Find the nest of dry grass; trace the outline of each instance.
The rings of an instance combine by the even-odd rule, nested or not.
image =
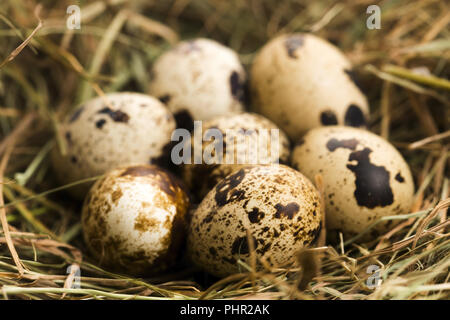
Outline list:
[[[374,1],[366,0],[353,1],[199,0],[144,1],[65,1],[3,0],[0,7],[0,172],[2,182],[0,186],[0,298],[24,299],[328,299],[450,299],[449,171],[450,101],[450,49],[450,9],[448,3],[439,0],[379,1],[382,10],[382,30],[369,30],[365,27],[366,9]],[[151,64],[159,54],[180,39],[202,36],[213,38],[237,50],[247,68],[256,52],[268,39],[280,33],[296,31],[312,32],[338,45],[353,62],[371,106],[370,130],[386,138],[399,149],[410,165],[416,184],[415,202],[409,214],[386,218],[402,221],[387,233],[369,242],[361,242],[359,238],[343,239],[337,244],[312,248],[299,253],[297,263],[290,268],[254,272],[251,267],[241,264],[245,272],[220,280],[207,278],[191,268],[183,266],[153,279],[138,279],[111,273],[98,267],[88,254],[82,241],[79,217],[80,204],[67,197],[53,177],[49,162],[49,151],[59,138],[57,133],[60,119],[78,103],[103,92],[118,91],[147,91]],[[69,31],[66,27],[66,8],[75,2],[83,8],[82,30]],[[367,270],[372,265],[380,267],[382,282],[374,289],[369,288],[374,275]],[[73,287],[79,266],[81,270],[80,288]]]

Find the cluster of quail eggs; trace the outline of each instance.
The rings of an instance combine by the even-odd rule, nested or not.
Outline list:
[[[290,34],[280,36],[267,43],[255,57],[248,76],[236,52],[212,40],[198,39],[182,42],[159,57],[153,66],[148,95],[128,92],[107,94],[86,102],[75,110],[62,124],[60,135],[66,148],[55,148],[52,158],[57,177],[63,184],[74,184],[69,190],[75,198],[84,199],[81,218],[86,245],[99,264],[115,271],[137,275],[147,275],[161,272],[175,265],[180,257],[186,256],[193,264],[214,275],[222,277],[244,270],[242,266],[250,263],[252,253],[257,257],[257,268],[284,266],[292,262],[296,252],[306,246],[314,245],[323,225],[323,213],[326,218],[326,231],[331,236],[340,232],[346,237],[357,234],[382,217],[405,213],[410,209],[415,185],[409,167],[401,155],[389,142],[365,129],[369,116],[368,102],[354,81],[352,66],[342,52],[330,43],[311,34]],[[278,140],[272,143],[278,152],[266,154],[258,163],[185,163],[176,167],[171,163],[172,135],[176,128],[192,131],[195,121],[202,121],[202,133],[212,128],[224,135],[223,147],[233,154],[245,143],[259,147],[258,132],[265,130],[278,130]],[[372,236],[387,231],[391,219],[373,227]],[[324,194],[320,195],[313,182],[321,175]],[[205,138],[199,148],[202,153],[211,146]]]

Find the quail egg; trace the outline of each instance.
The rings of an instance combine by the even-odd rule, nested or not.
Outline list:
[[[326,206],[327,231],[330,231],[331,238],[335,238],[338,231],[350,236],[357,234],[382,217],[405,213],[409,212],[413,200],[414,184],[409,167],[398,151],[388,142],[382,138],[370,132],[360,129],[341,126],[326,127],[316,128],[308,132],[299,142],[292,154],[292,166],[311,179],[319,173],[323,177]],[[370,236],[375,236],[380,232],[384,232],[394,221],[390,220],[377,225]]]
[[[126,92],[127,93],[113,93],[92,99],[76,109],[62,125],[62,134],[68,152],[64,155],[60,153],[59,148],[55,148],[52,154],[53,165],[60,181],[65,184],[100,175],[118,166],[147,163],[162,164],[168,159],[171,135],[176,126],[173,116],[161,102],[154,98],[146,95]],[[68,189],[74,196],[81,199],[87,192],[92,183],[87,183]]]
[[[280,36],[272,40],[263,47],[255,59],[251,69],[251,81],[250,86],[254,111],[260,113],[276,123],[293,140],[300,138],[306,131],[314,127],[332,125],[346,125],[356,127],[364,127],[368,118],[368,102],[353,80],[354,76],[350,62],[337,48],[328,42],[314,35],[297,33]]]
[[[157,273],[166,269],[174,264],[188,225],[187,220],[187,213],[189,205],[189,200],[182,186],[172,174],[165,170],[153,165],[140,165],[120,168],[110,171],[101,179],[97,181],[89,192],[85,200],[82,211],[82,223],[84,238],[89,249],[98,260],[100,264],[113,270],[135,275],[144,275]]]
[[[149,92],[166,104],[174,114],[180,128],[192,129],[192,120],[205,120],[243,110],[246,78],[246,74],[235,52],[219,43],[208,39],[200,38],[179,43],[176,47],[162,55],[154,64]]]
[[[318,192],[310,181],[297,171],[284,165],[259,165],[246,167],[229,175],[215,186],[206,196],[192,215],[188,237],[188,255],[193,262],[211,274],[221,277],[240,272],[239,258],[249,265],[250,257],[247,233],[247,229],[254,244],[256,257],[265,260],[271,266],[283,266],[291,262],[297,250],[312,243],[320,231],[321,225],[321,211]]]
[[[217,153],[212,149],[213,163],[206,163],[205,159],[197,164],[193,161],[189,164],[185,164],[182,168],[182,173],[183,179],[188,188],[193,191],[198,198],[202,199],[210,189],[229,174],[249,164],[267,164],[276,163],[287,164],[289,161],[290,147],[290,143],[286,135],[273,123],[260,115],[252,113],[241,113],[235,115],[219,117],[208,121],[203,122],[202,131],[204,137],[208,135],[209,130],[217,130],[221,135],[221,139],[213,140],[204,139],[201,145],[201,155],[209,154],[206,149],[213,147],[215,143],[218,143]],[[191,140],[191,148],[195,147],[195,134]],[[190,152],[194,156],[195,151]]]

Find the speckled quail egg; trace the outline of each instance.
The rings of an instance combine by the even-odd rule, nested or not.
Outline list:
[[[193,120],[207,120],[219,116],[243,110],[243,106],[245,90],[244,89],[247,76],[235,52],[219,43],[208,39],[200,38],[179,43],[176,47],[160,56],[153,66],[152,75],[149,92],[166,104],[174,114],[180,127],[191,129]]]
[[[278,36],[263,47],[255,59],[251,69],[251,81],[250,86],[254,111],[262,114],[273,121],[288,134],[291,139],[295,140],[299,138],[309,129],[320,126],[335,125],[346,125],[356,127],[364,127],[368,117],[368,102],[353,80],[354,76],[350,62],[337,48],[328,42],[311,34],[302,34],[298,33]]]
[[[203,158],[200,164],[194,164],[193,158],[190,164],[185,164],[182,168],[182,174],[184,182],[193,193],[201,200],[209,190],[221,180],[231,173],[249,164],[266,164],[277,163],[286,164],[289,162],[290,148],[290,143],[287,137],[274,123],[260,115],[252,113],[241,113],[235,115],[219,117],[202,123],[202,133],[205,138],[208,134],[208,130],[213,129],[218,130],[222,135],[222,141],[218,140],[222,152],[215,154],[215,150],[211,153],[215,156],[213,164],[207,164]],[[206,149],[214,147],[215,140],[205,140],[201,145],[201,155],[208,154]],[[195,148],[194,135],[191,140],[191,148]],[[194,149],[191,153],[194,159]],[[227,158],[227,153],[233,157]]]
[[[414,183],[409,167],[398,151],[388,142],[382,138],[370,132],[360,129],[341,126],[326,127],[316,128],[308,132],[293,150],[292,157],[292,165],[309,178],[313,179],[315,175],[321,174],[323,178],[326,203],[327,232],[335,236],[339,230],[347,235],[352,236],[362,231],[381,217],[407,213],[412,205],[414,189]],[[386,231],[393,221],[390,221],[377,225],[370,236]]]
[[[59,148],[55,148],[52,155],[53,164],[59,180],[65,184],[87,178],[98,176],[118,166],[147,163],[163,164],[168,158],[171,135],[176,126],[173,116],[161,102],[154,98],[143,94],[126,92],[124,93],[113,93],[92,99],[76,109],[62,125],[62,133],[67,149],[67,154],[61,155]],[[87,192],[92,183],[79,185],[68,190],[75,196],[81,199]]]
[[[297,250],[313,242],[319,233],[321,226],[321,211],[318,192],[310,181],[297,171],[284,165],[259,165],[246,167],[229,175],[215,186],[202,201],[192,216],[188,237],[188,255],[193,262],[211,274],[222,277],[240,271],[239,259],[249,264],[250,256],[247,233],[247,229],[253,240],[256,257],[265,260],[272,266],[283,266],[291,262]]]
[[[144,275],[157,273],[173,265],[176,260],[177,253],[184,241],[185,233],[188,225],[187,216],[189,200],[181,184],[170,172],[153,165],[142,165],[119,168],[110,171],[101,179],[97,181],[89,192],[84,203],[82,213],[82,223],[84,238],[87,245],[92,254],[98,259],[100,264],[113,270],[135,275]]]

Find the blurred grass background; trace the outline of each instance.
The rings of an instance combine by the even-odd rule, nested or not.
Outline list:
[[[450,3],[437,0],[346,1],[204,0],[140,1],[111,0],[107,1],[71,1],[3,0],[0,4],[0,163],[0,214],[2,222],[0,233],[0,291],[4,298],[37,299],[129,299],[191,298],[282,299],[450,299],[449,175],[450,99]],[[49,162],[49,151],[60,143],[58,131],[60,120],[79,103],[98,94],[115,91],[147,92],[152,62],[178,40],[197,37],[209,37],[231,47],[239,53],[247,70],[257,50],[275,35],[289,32],[311,32],[328,40],[342,49],[355,66],[354,71],[362,89],[368,97],[371,109],[370,130],[385,137],[398,148],[411,166],[416,185],[415,203],[410,214],[398,217],[403,222],[387,234],[368,243],[362,243],[356,239],[342,239],[341,243],[307,250],[299,254],[297,264],[288,269],[267,270],[263,272],[248,271],[217,282],[184,264],[155,279],[137,279],[110,273],[98,267],[85,251],[79,219],[80,204],[70,199],[54,179]],[[366,27],[367,7],[375,3],[381,7],[381,30],[370,30]],[[383,269],[383,282],[375,291],[367,287],[367,266],[375,264]],[[81,30],[67,29],[67,6],[76,4],[82,8]],[[81,266],[81,289],[72,289],[77,266]],[[303,272],[306,266],[314,272]]]

